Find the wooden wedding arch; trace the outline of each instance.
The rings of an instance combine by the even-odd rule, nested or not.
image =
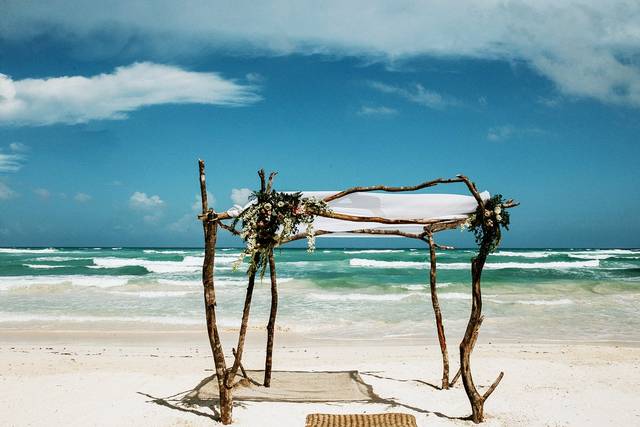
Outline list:
[[[488,202],[478,191],[474,183],[464,175],[458,175],[454,178],[430,180],[413,186],[392,187],[380,185],[363,187],[353,187],[324,197],[324,202],[328,203],[352,194],[374,192],[398,193],[411,192],[443,184],[463,183],[477,204],[475,211],[471,211],[461,218],[388,218],[381,216],[360,216],[328,211],[318,212],[316,216],[355,223],[381,224],[386,228],[358,228],[338,232],[342,234],[404,237],[423,241],[428,245],[430,257],[430,292],[443,364],[441,389],[449,389],[460,376],[473,413],[469,419],[476,423],[482,423],[484,403],[493,392],[503,378],[503,371],[483,394],[478,391],[473,380],[470,365],[470,358],[483,320],[482,309],[481,280],[482,271],[488,255],[500,241],[500,225],[496,223],[493,213],[485,209]],[[203,225],[205,248],[202,275],[207,330],[214,361],[219,393],[220,418],[223,424],[232,423],[233,389],[249,380],[242,364],[242,358],[254,286],[257,272],[255,268],[250,270],[237,346],[233,350],[233,364],[228,368],[216,319],[216,302],[214,275],[214,266],[218,229],[221,228],[235,235],[242,234],[235,228],[235,224],[224,223],[235,218],[231,211],[215,212],[208,204],[204,161],[199,159],[199,172],[202,212],[198,217]],[[482,232],[476,235],[478,253],[471,261],[471,289],[472,303],[470,315],[464,336],[459,346],[460,367],[453,380],[449,382],[449,358],[443,322],[436,289],[436,249],[452,249],[435,243],[434,233],[459,227],[477,216],[477,225]],[[273,348],[278,295],[275,257],[272,250],[268,253],[268,263],[271,287],[271,307],[267,330],[267,343],[263,386],[270,387]],[[266,179],[263,170],[259,171],[261,192],[272,192],[273,173]],[[280,241],[279,245],[306,238],[308,233],[300,232]],[[510,199],[498,205],[500,209],[509,209],[519,204]],[[403,232],[402,227],[407,225],[420,226],[421,232]],[[336,234],[335,231],[318,229],[313,232],[316,236]],[[238,375],[243,379],[233,382]]]

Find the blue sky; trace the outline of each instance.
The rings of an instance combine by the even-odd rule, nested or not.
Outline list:
[[[232,206],[232,190],[257,187],[256,169],[278,170],[278,189],[340,189],[354,185],[402,185],[463,173],[473,178],[480,188],[520,200],[504,245],[514,247],[640,247],[640,175],[637,164],[640,153],[640,6],[616,1],[606,6],[581,2],[563,8],[542,1],[534,7],[517,2],[467,2],[471,15],[437,2],[400,2],[391,7],[371,2],[328,2],[322,11],[281,0],[256,8],[242,1],[228,7],[212,2],[194,2],[188,10],[160,1],[153,10],[119,1],[97,4],[56,1],[39,5],[8,1],[0,32],[0,246],[200,246],[202,233],[192,208],[198,191],[197,158],[207,160],[209,189],[219,210]],[[401,245],[400,240],[324,241],[324,245]],[[443,244],[472,245],[472,235],[455,232],[442,236]],[[465,192],[461,186],[439,191]]]

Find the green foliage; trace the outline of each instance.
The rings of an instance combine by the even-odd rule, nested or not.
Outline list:
[[[469,217],[462,227],[474,233],[476,243],[481,250],[485,250],[489,253],[494,251],[499,246],[501,239],[501,227],[508,230],[510,218],[508,210],[503,208],[503,199],[499,193],[484,203],[484,209],[479,206],[474,214]]]
[[[232,224],[234,228],[240,220],[243,224],[239,235],[246,243],[246,247],[232,267],[236,270],[247,256],[251,259],[248,274],[261,269],[261,274],[264,275],[268,258],[274,247],[296,234],[299,225],[306,224],[307,232],[308,249],[311,253],[315,248],[315,237],[314,230],[312,225],[316,215],[328,211],[327,205],[324,201],[313,198],[304,198],[300,192],[288,193],[267,190],[254,192],[250,199],[256,201],[250,205],[236,218]]]

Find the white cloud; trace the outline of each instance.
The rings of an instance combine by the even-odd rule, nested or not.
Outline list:
[[[499,126],[490,128],[487,133],[487,139],[491,141],[500,141],[505,140],[511,137],[514,133],[514,127],[507,125],[503,126]]]
[[[261,83],[266,79],[261,74],[257,73],[249,73],[245,75],[247,81],[251,83]]]
[[[23,164],[24,156],[17,154],[7,154],[0,152],[0,172],[17,172],[22,168]]]
[[[29,151],[29,147],[26,145],[22,143],[18,142],[14,142],[8,145],[11,151],[16,152],[25,152]]]
[[[74,197],[74,200],[80,203],[85,203],[91,200],[92,198],[93,197],[85,193],[79,192],[80,193],[76,193]]]
[[[134,38],[159,52],[201,52],[204,45],[245,54],[324,53],[334,55],[351,55],[394,63],[406,58],[424,55],[447,58],[493,59],[523,61],[555,83],[559,90],[567,94],[594,98],[603,101],[640,106],[640,73],[637,56],[640,39],[640,2],[628,0],[575,0],[570,2],[509,0],[471,0],[458,4],[439,0],[390,2],[381,0],[327,0],[319,8],[315,3],[290,0],[259,2],[240,0],[233,2],[196,0],[185,8],[181,3],[164,0],[133,8],[124,0],[97,3],[60,0],[27,3],[16,0],[3,2],[3,24],[0,28],[0,36],[12,41],[35,37],[46,31],[62,34],[69,40],[70,35],[96,49],[95,39],[105,44],[103,35],[108,30],[115,40],[112,52]]]
[[[16,193],[8,186],[4,183],[0,181],[0,200],[6,200],[11,198],[15,196]]]
[[[238,205],[243,206],[248,202],[249,198],[253,192],[247,188],[242,188],[238,189],[234,188],[231,192],[230,197],[233,203]]]
[[[46,199],[50,198],[51,194],[50,193],[47,189],[41,188],[36,188],[38,189],[34,189],[34,193],[40,198],[42,199]]]
[[[201,197],[199,193],[194,196],[194,200],[191,206],[191,210],[194,212],[201,212],[202,210],[202,206]],[[216,201],[214,196],[209,192],[207,190],[207,197],[208,207],[210,208],[214,207]]]
[[[420,84],[415,84],[408,88],[404,88],[373,81],[374,82],[369,82],[370,87],[382,93],[398,96],[414,103],[433,109],[442,109],[449,106],[453,106],[459,104],[458,101],[450,97],[446,97],[434,91],[429,90],[425,88]]]
[[[195,215],[191,214],[185,214],[174,222],[169,224],[167,227],[169,231],[175,232],[182,233],[186,232],[190,230],[199,223]]]
[[[525,128],[519,128],[512,125],[502,125],[493,127],[488,130],[486,137],[489,141],[493,141],[495,142],[508,140],[517,137],[528,135],[541,135],[547,133],[543,130],[538,128],[533,127]]]
[[[116,68],[112,74],[101,74],[89,77],[79,76],[68,76],[39,79],[14,80],[0,73],[0,123],[19,125],[45,125],[57,123],[74,124],[103,119],[125,119],[129,112],[151,105],[192,103],[233,106],[244,105],[258,101],[260,97],[255,94],[253,86],[244,86],[222,77],[218,73],[189,71],[173,66],[144,62]]]
[[[150,210],[164,207],[165,203],[158,195],[149,196],[143,192],[134,192],[129,200],[129,204],[131,208],[138,210]]]
[[[357,113],[358,115],[363,116],[392,116],[397,114],[398,112],[397,110],[389,107],[381,106],[376,107],[368,106],[361,106]]]

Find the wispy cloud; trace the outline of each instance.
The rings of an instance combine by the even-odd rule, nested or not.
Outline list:
[[[321,8],[304,6],[294,0],[281,0],[275,6],[270,2],[235,1],[232,8],[221,0],[195,3],[188,7],[169,1],[157,1],[152,6],[131,8],[126,0],[83,4],[70,0],[41,2],[8,1],[3,3],[3,24],[0,28],[0,36],[8,40],[21,40],[39,36],[46,32],[50,35],[63,34],[67,43],[75,36],[75,43],[96,47],[94,41],[108,30],[114,37],[114,45],[125,38],[134,39],[157,51],[201,52],[203,45],[254,55],[300,53],[321,53],[358,56],[368,61],[381,60],[392,64],[406,58],[421,56],[520,61],[550,80],[564,93],[603,101],[640,106],[640,70],[637,65],[637,53],[640,42],[640,3],[626,0],[595,1],[581,0],[566,2],[538,1],[534,2],[470,0],[462,8],[443,1],[407,1],[400,5],[381,0],[326,0]]]
[[[15,196],[16,194],[8,185],[0,181],[0,200],[6,200],[11,198]]]
[[[13,142],[9,144],[9,146],[10,150],[14,152],[26,152],[30,150],[30,147],[22,143],[18,142]]]
[[[200,224],[196,217],[196,213],[201,212],[202,208],[200,194],[195,194],[193,203],[191,205],[191,212],[183,214],[183,215],[173,222],[167,225],[167,229],[172,232],[181,233],[185,233],[194,230]],[[215,204],[215,198],[211,193],[207,192],[208,207],[213,207]]]
[[[245,188],[239,188],[241,189],[234,188],[231,192],[230,197],[233,203],[237,205],[244,206],[248,201],[252,193],[252,190]]]
[[[15,172],[19,171],[22,167],[23,156],[15,154],[7,154],[0,152],[0,172]]]
[[[460,103],[452,97],[444,96],[434,91],[426,89],[425,87],[417,83],[407,87],[401,87],[374,81],[368,83],[370,87],[382,93],[394,95],[402,98],[408,101],[433,109],[443,109],[450,106],[458,105]]]
[[[260,100],[260,96],[255,93],[255,87],[237,83],[212,72],[198,72],[190,71],[174,66],[144,62],[116,68],[111,74],[101,74],[89,77],[79,76],[68,76],[39,79],[14,80],[0,73],[0,123],[15,125],[46,125],[58,123],[75,124],[104,119],[114,120],[128,118],[128,113],[147,106],[166,104],[184,104],[191,103],[230,106],[246,105]]]
[[[10,143],[9,146],[10,153],[4,153],[1,147],[0,150],[0,172],[16,172],[21,169],[26,158],[22,153],[27,151],[29,149],[26,145],[19,143]]]
[[[79,192],[75,194],[74,199],[77,202],[81,203],[85,203],[91,200],[92,198],[93,197],[88,194],[80,192]]]
[[[398,114],[398,111],[396,109],[384,106],[362,106],[357,112],[358,115],[363,116],[393,116]]]
[[[158,195],[154,195],[150,196],[143,192],[134,192],[129,199],[129,204],[132,209],[141,210],[152,210],[158,208],[164,207],[165,203]]]
[[[194,200],[191,206],[191,210],[194,212],[198,212],[202,210],[202,203],[200,194],[196,194],[194,197]],[[209,208],[210,208],[214,207],[216,200],[214,196],[209,192],[207,190],[207,200]]]
[[[527,135],[541,135],[545,133],[545,131],[541,129],[533,127],[528,127],[524,128],[518,127],[511,125],[503,125],[499,126],[496,126],[489,129],[486,136],[487,140],[496,142],[509,140],[510,139]]]
[[[37,188],[33,190],[34,194],[36,194],[39,198],[44,199],[49,199],[51,195],[50,191],[44,188]]]
[[[245,77],[248,82],[253,83],[261,83],[265,80],[264,76],[258,73],[247,73]]]

